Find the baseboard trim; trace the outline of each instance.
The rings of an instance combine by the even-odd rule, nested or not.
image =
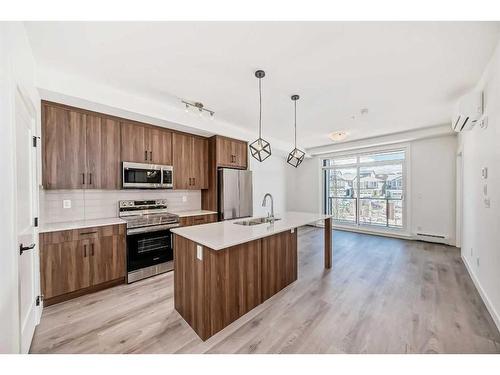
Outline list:
[[[469,264],[466,258],[461,254],[461,258],[474,284],[480,295],[482,300],[491,316],[499,332],[500,332],[500,316],[495,310],[488,297],[486,293],[482,287],[480,282],[472,271],[472,269]]]

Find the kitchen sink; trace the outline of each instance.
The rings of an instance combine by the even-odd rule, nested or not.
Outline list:
[[[279,218],[260,217],[262,218],[255,218],[244,220],[234,222],[234,224],[236,224],[246,226],[250,226],[262,224],[267,223],[272,223],[272,222],[280,220],[280,218]]]

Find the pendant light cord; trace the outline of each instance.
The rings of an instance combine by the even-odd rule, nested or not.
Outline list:
[[[297,116],[297,102],[295,99],[294,104],[294,114],[295,118],[294,125],[295,132],[294,137],[294,143],[296,149],[297,147],[297,142],[296,144],[297,134],[297,124],[296,120]]]
[[[261,138],[261,133],[262,115],[262,101],[261,84],[261,78],[259,78],[259,138]]]

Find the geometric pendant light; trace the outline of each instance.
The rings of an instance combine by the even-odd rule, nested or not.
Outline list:
[[[286,162],[295,167],[298,167],[302,162],[304,158],[305,154],[303,151],[297,148],[297,125],[296,121],[297,117],[297,100],[299,99],[299,95],[292,95],[291,98],[294,103],[294,107],[295,123],[294,121],[295,137],[294,148],[289,154]]]
[[[255,75],[259,80],[259,138],[250,144],[249,146],[252,156],[260,162],[264,161],[267,158],[271,155],[271,147],[269,143],[265,140],[262,137],[262,100],[261,79],[266,76],[264,70],[256,70]]]

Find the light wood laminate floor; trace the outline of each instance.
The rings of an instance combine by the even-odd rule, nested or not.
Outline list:
[[[473,284],[460,257],[459,249],[453,247],[346,232],[334,231],[333,239],[334,255],[333,267],[330,271],[323,270],[323,229],[306,227],[299,230],[299,277],[297,281],[205,342],[200,339],[174,309],[173,292],[173,272],[128,285],[120,286],[45,308],[31,348],[32,353],[496,353],[500,352],[500,335]]]

